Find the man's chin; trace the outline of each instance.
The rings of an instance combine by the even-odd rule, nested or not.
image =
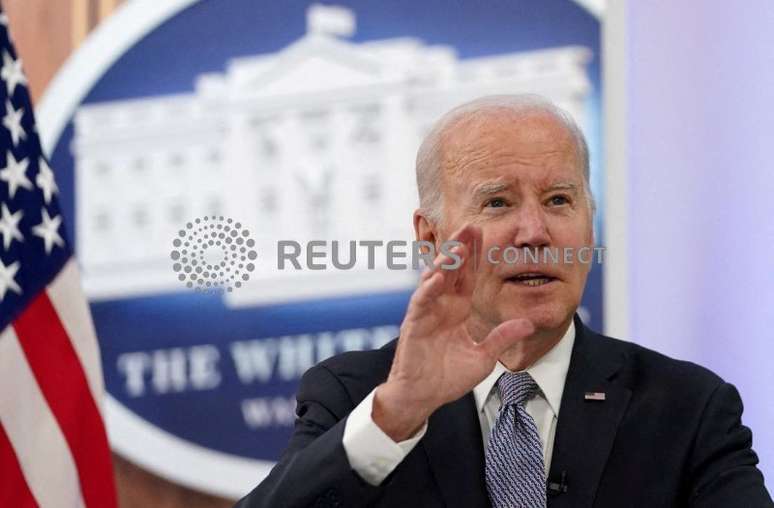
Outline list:
[[[540,306],[529,308],[508,308],[504,309],[500,312],[501,322],[519,318],[525,318],[530,320],[537,331],[551,331],[567,325],[568,320],[574,314],[566,309],[561,309],[554,305],[548,306]]]

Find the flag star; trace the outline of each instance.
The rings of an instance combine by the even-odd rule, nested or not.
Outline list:
[[[14,60],[12,56],[5,50],[3,53],[3,62],[2,69],[0,69],[0,76],[6,83],[7,92],[9,96],[12,95],[17,85],[26,85],[27,81],[22,70],[22,62],[20,58]]]
[[[20,265],[19,261],[12,263],[8,266],[4,265],[0,258],[0,303],[4,298],[8,288],[18,294],[22,294],[21,287],[15,282],[14,278],[19,269]]]
[[[23,237],[18,227],[19,222],[23,215],[22,209],[18,211],[12,215],[5,203],[2,203],[2,207],[0,210],[0,234],[3,238],[3,249],[7,251],[11,243],[14,239],[22,243]]]
[[[13,198],[18,188],[22,187],[28,190],[32,190],[32,184],[26,176],[26,172],[29,161],[25,157],[21,161],[17,161],[10,150],[7,153],[7,158],[6,167],[0,170],[0,180],[7,182],[9,189],[9,196]]]
[[[10,132],[15,147],[18,144],[19,140],[24,140],[26,137],[26,133],[22,127],[21,122],[24,112],[24,107],[16,110],[10,100],[6,100],[6,114],[3,118],[2,123]]]
[[[33,234],[43,239],[45,246],[46,254],[50,254],[54,244],[64,248],[64,242],[58,231],[62,221],[61,216],[57,215],[52,219],[45,208],[42,208],[41,214],[42,216],[42,222],[32,228]]]
[[[58,193],[58,188],[54,179],[54,175],[46,161],[42,156],[39,160],[39,171],[36,177],[36,185],[43,191],[45,203],[49,204],[52,195]]]

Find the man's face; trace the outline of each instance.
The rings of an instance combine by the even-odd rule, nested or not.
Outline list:
[[[592,213],[585,193],[581,164],[571,133],[556,119],[546,113],[533,113],[517,117],[508,113],[490,117],[483,126],[456,129],[444,145],[442,190],[444,203],[440,237],[445,239],[465,223],[479,225],[483,234],[482,252],[473,299],[473,317],[485,326],[495,326],[505,320],[524,317],[530,319],[538,330],[553,330],[567,325],[580,302],[590,265],[578,262],[577,251],[582,247],[593,247]],[[509,246],[518,248],[519,263],[502,263],[503,251]],[[546,247],[559,250],[559,263],[543,261],[542,249]],[[523,248],[538,249],[540,256],[538,264],[525,260]],[[572,248],[574,264],[564,263],[562,248]],[[490,263],[485,256],[491,251],[500,264]],[[539,274],[529,282],[530,274]]]

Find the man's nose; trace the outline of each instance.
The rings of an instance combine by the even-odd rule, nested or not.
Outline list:
[[[544,212],[538,204],[525,204],[517,217],[516,229],[514,233],[513,243],[517,248],[530,247],[544,247],[550,245],[550,236]]]

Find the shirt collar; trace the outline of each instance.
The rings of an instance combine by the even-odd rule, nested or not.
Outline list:
[[[545,397],[555,416],[558,417],[565,382],[575,338],[575,327],[572,320],[564,335],[556,345],[529,367],[525,369],[535,381]],[[481,412],[487,400],[493,392],[500,375],[508,370],[499,360],[490,374],[473,389],[477,410]]]

